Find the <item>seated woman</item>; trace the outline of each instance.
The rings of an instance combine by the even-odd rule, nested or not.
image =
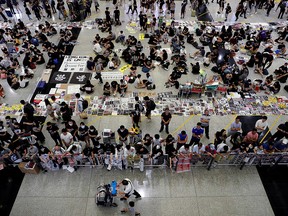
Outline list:
[[[111,94],[111,87],[109,83],[110,82],[106,82],[103,87],[103,95],[106,96],[110,96]]]
[[[26,88],[28,86],[29,82],[29,80],[23,76],[20,76],[19,79],[19,87],[22,88]]]
[[[119,92],[121,95],[121,97],[124,97],[126,92],[128,88],[128,84],[126,80],[122,79],[120,81],[119,88]]]
[[[138,74],[136,79],[134,83],[134,87],[137,89],[146,88],[146,86],[141,79],[141,74]]]
[[[111,92],[113,96],[117,96],[116,95],[119,90],[119,85],[117,81],[112,81],[111,84]]]
[[[152,69],[154,68],[154,67],[151,60],[148,58],[148,60],[147,58],[145,62],[144,60],[144,64],[142,68],[142,72],[147,73]]]
[[[175,71],[173,71],[169,76],[168,80],[165,84],[166,88],[168,88],[172,86],[175,86],[176,89],[180,88],[179,87],[179,82],[177,81],[179,78],[179,76],[177,72]]]
[[[278,93],[280,90],[281,86],[279,82],[277,80],[274,84],[268,87],[270,92],[264,92],[268,94],[273,94],[273,95]]]
[[[36,58],[36,62],[35,60],[36,64],[40,65],[45,63],[45,60],[43,56],[43,53],[37,53]]]
[[[260,90],[264,90],[269,89],[269,88],[272,84],[273,80],[273,75],[270,75],[266,77],[264,83],[261,83],[264,81],[260,80],[261,85],[260,86]]]
[[[12,89],[17,90],[19,87],[20,86],[19,83],[18,79],[15,74],[9,74],[7,77],[7,81],[9,85],[10,85]]]
[[[130,66],[130,72],[129,77],[135,77],[136,79],[137,73],[137,67],[136,66],[132,66],[131,68]]]
[[[84,86],[80,87],[80,91],[85,92],[88,94],[90,94],[94,92],[94,85],[91,84],[90,80],[87,80]]]
[[[89,59],[86,64],[88,70],[94,71],[95,69],[95,63],[92,57],[89,57]]]
[[[196,64],[192,64],[191,62],[192,69],[191,73],[195,75],[201,74],[200,73],[200,66],[199,62],[196,62]]]
[[[34,76],[34,71],[29,68],[25,68],[23,73],[22,71],[20,74],[20,76],[24,76],[26,78],[33,78]]]

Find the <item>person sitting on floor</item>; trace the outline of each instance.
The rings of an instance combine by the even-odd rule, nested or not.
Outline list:
[[[94,85],[91,84],[90,80],[87,80],[84,86],[80,87],[80,91],[85,92],[88,94],[90,94],[94,92]]]
[[[134,86],[136,89],[145,88],[146,86],[141,79],[141,74],[138,74],[136,79],[134,83]]]

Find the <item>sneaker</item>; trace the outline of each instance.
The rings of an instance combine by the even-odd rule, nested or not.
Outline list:
[[[141,195],[139,195],[135,196],[136,200],[138,198],[141,198]]]

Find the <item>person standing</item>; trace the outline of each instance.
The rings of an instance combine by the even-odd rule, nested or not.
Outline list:
[[[133,0],[133,8],[132,13],[133,15],[135,11],[137,15],[138,13],[137,6],[138,8],[137,3],[137,1],[135,0]]]
[[[227,5],[225,9],[225,21],[227,21],[228,16],[232,11],[232,9],[229,3],[227,3]]]
[[[73,138],[72,134],[68,132],[66,128],[64,128],[63,127],[62,132],[60,136],[61,140],[64,145],[65,148],[69,148],[69,147],[73,142]]]
[[[115,25],[121,25],[120,16],[120,9],[119,11],[118,7],[117,5],[114,11]]]
[[[165,125],[165,130],[168,135],[169,133],[169,124],[172,118],[172,116],[169,110],[169,108],[165,108],[165,110],[161,115],[161,127],[159,131],[161,133],[163,130]]]
[[[186,130],[185,132],[184,130],[180,132],[177,136],[177,150],[179,150],[182,146],[186,144],[188,140],[188,136],[186,132]]]
[[[187,1],[188,0],[183,0],[183,2],[181,4],[181,13],[180,18],[183,19],[184,19],[186,11]]]
[[[204,132],[204,129],[201,127],[202,123],[200,122],[198,122],[196,126],[196,128],[195,126],[192,130],[192,135],[189,145],[192,146],[194,144],[198,144],[203,136]]]
[[[247,13],[247,7],[248,9],[247,5],[247,1],[242,1],[243,7],[241,13],[240,14],[241,18],[243,14],[244,16],[244,18],[247,19],[246,15]]]
[[[49,133],[50,134],[52,139],[55,141],[56,145],[62,146],[62,143],[59,132],[57,131],[59,131],[59,127],[55,124],[50,123],[52,122],[47,122],[47,126],[46,128]]]
[[[280,4],[279,8],[280,6],[280,11],[278,15],[278,19],[282,19],[286,9],[287,5],[286,1],[282,1],[284,2],[278,4]]]
[[[110,22],[111,20],[110,14],[109,7],[106,7],[105,13],[106,21],[106,22]]]
[[[266,4],[267,6],[267,11],[266,16],[268,17],[270,13],[270,12],[272,9],[273,7],[274,9],[275,4],[274,0],[268,0]]]
[[[243,9],[243,4],[244,3],[240,2],[237,7],[235,15],[236,16],[236,20],[234,21],[237,21],[239,17],[240,13],[242,13]]]
[[[288,138],[288,121],[284,122],[286,123],[281,124],[277,127],[277,131],[270,137],[268,142],[274,142],[276,138],[276,141],[278,141],[283,138],[286,137],[284,138]]]
[[[147,119],[151,120],[151,111],[155,109],[155,105],[156,106],[154,101],[153,101],[147,96],[146,96],[142,99],[144,99],[144,102],[146,110],[145,117],[146,115]]]
[[[235,120],[230,126],[230,128],[228,132],[228,137],[231,136],[230,142],[233,144],[234,144],[235,139],[240,132],[241,135],[242,131],[242,123],[240,122],[240,118],[238,117],[237,116]]]
[[[117,131],[119,138],[119,144],[121,145],[125,144],[126,146],[128,143],[128,139],[129,133],[128,129],[126,129],[124,125],[121,125],[119,129]]]
[[[205,109],[204,113],[201,117],[200,120],[202,129],[203,128],[204,128],[206,137],[208,139],[210,139],[209,134],[209,125],[210,119],[209,110],[207,109]]]
[[[121,195],[123,196],[119,199],[121,200],[127,200],[132,194],[136,196],[135,197],[136,199],[141,197],[141,195],[136,191],[134,186],[130,179],[126,178],[121,181],[121,182],[117,184],[117,188],[118,188],[123,185],[124,186],[124,190],[123,191],[119,191],[118,189],[118,193]]]
[[[267,120],[267,116],[262,116],[262,118],[256,121],[258,122],[255,123],[255,127],[257,130],[257,132],[259,136],[259,139],[257,140],[261,141],[262,137],[264,137],[264,133],[266,130],[268,126]]]
[[[130,9],[131,11],[132,12],[133,12],[132,5],[132,0],[129,0],[128,6],[128,10],[126,14],[129,14]],[[132,14],[133,14],[134,13],[132,13]]]
[[[171,19],[175,19],[175,11],[176,5],[174,0],[172,0],[170,4],[170,7]]]
[[[26,102],[23,100],[20,101],[20,102],[23,106],[23,112],[26,116],[28,119],[33,119],[35,109],[34,108],[30,103]]]

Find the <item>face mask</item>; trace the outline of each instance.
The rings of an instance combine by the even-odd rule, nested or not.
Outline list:
[[[73,126],[73,123],[69,123],[69,126]]]
[[[9,124],[10,122],[10,120],[7,120],[6,123]]]
[[[124,130],[119,130],[122,132],[124,132]]]
[[[85,125],[81,125],[81,128],[84,129],[85,127]]]
[[[91,132],[95,131],[93,130],[95,129],[90,129]]]

